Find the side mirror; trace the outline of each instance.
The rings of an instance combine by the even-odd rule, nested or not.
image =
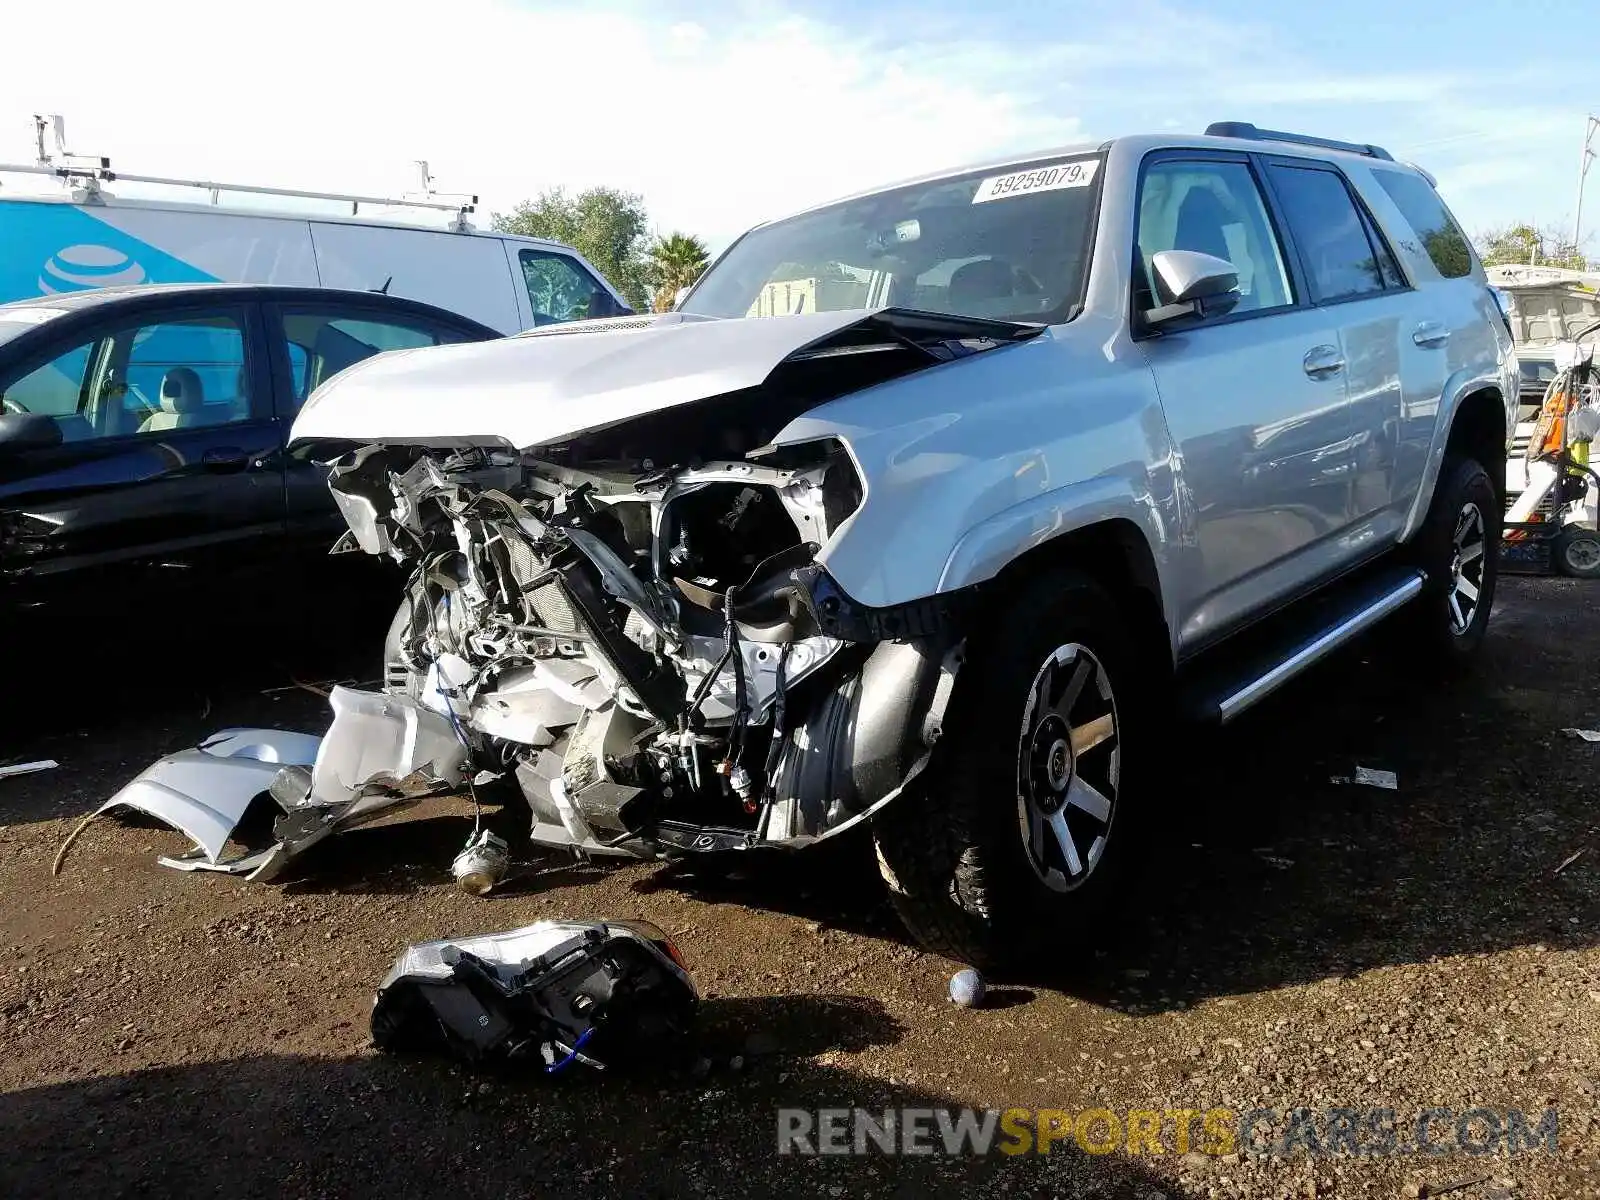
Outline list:
[[[1156,253],[1151,260],[1152,286],[1162,304],[1144,314],[1145,323],[1155,326],[1181,317],[1228,310],[1239,298],[1237,270],[1230,262],[1212,255],[1192,251],[1169,250]]]
[[[35,449],[44,449],[60,445],[63,440],[61,428],[53,418],[44,414],[7,412],[0,415],[0,455]]]
[[[619,303],[610,293],[602,289],[597,289],[592,292],[586,315],[589,319],[609,317],[634,315],[634,310],[626,304]]]

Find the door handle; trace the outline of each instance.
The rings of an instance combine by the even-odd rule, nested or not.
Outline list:
[[[201,459],[202,465],[211,471],[224,472],[242,470],[248,462],[248,456],[244,450],[234,447],[211,448],[203,452]]]
[[[1305,373],[1312,378],[1323,378],[1336,374],[1345,368],[1345,360],[1338,348],[1330,345],[1320,345],[1309,350],[1304,357],[1303,366]]]
[[[1442,323],[1431,321],[1426,321],[1419,325],[1413,333],[1413,342],[1420,347],[1433,347],[1441,345],[1448,341],[1450,334],[1450,329]]]

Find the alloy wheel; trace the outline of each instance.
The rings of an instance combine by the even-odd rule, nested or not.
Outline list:
[[[1101,861],[1115,814],[1120,768],[1120,744],[1116,705],[1109,677],[1097,656],[1082,644],[1068,643],[1053,650],[1038,669],[1030,687],[1018,744],[1017,809],[1028,860],[1041,882],[1054,891],[1068,892],[1083,884]]]
[[[1486,531],[1482,512],[1476,502],[1468,501],[1459,513],[1452,539],[1452,559],[1449,571],[1450,585],[1448,596],[1449,615],[1452,632],[1458,636],[1464,635],[1472,626],[1479,606],[1485,571]]]

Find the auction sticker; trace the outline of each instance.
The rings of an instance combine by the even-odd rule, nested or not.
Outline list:
[[[987,178],[982,181],[971,200],[974,204],[1039,192],[1088,186],[1094,179],[1099,163],[1098,158],[1064,162]]]

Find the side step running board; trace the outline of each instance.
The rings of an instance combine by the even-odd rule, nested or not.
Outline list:
[[[1305,624],[1260,632],[1278,635],[1263,642],[1260,636],[1251,640],[1257,642],[1258,652],[1241,664],[1237,658],[1224,680],[1209,687],[1196,715],[1226,724],[1340,647],[1420,595],[1426,579],[1421,571],[1401,567],[1361,581],[1357,586],[1337,589],[1337,595],[1325,595],[1323,604],[1314,604],[1309,627]],[[1292,612],[1279,619],[1278,624],[1295,616]]]

